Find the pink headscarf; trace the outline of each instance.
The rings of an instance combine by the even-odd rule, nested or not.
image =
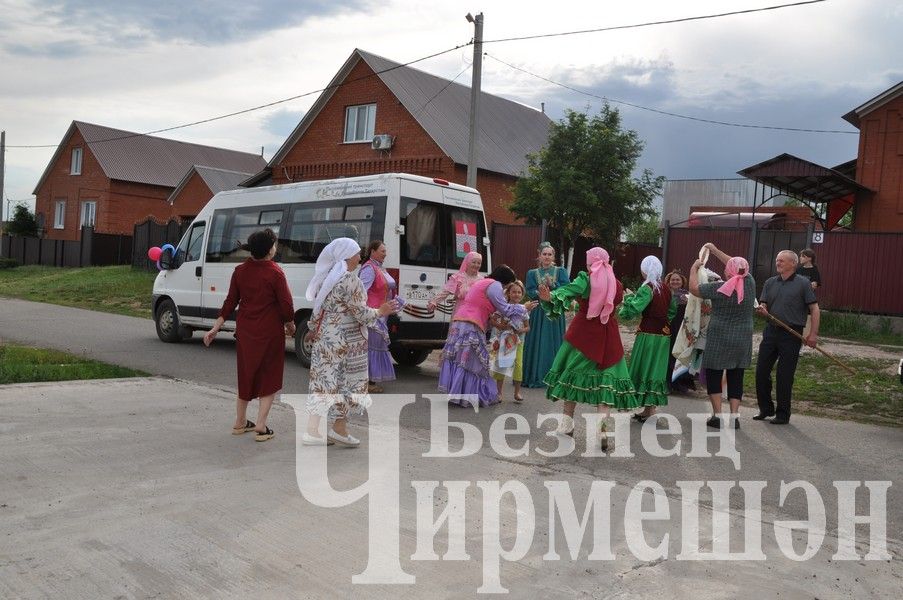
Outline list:
[[[738,304],[742,303],[744,296],[744,281],[746,276],[749,272],[749,266],[747,260],[741,257],[733,257],[728,260],[725,269],[726,281],[717,291],[729,297],[735,290],[737,293],[737,300]]]
[[[445,289],[461,298],[466,294],[470,286],[481,277],[479,274],[472,277],[467,274],[467,267],[474,258],[482,258],[482,254],[472,251],[466,254],[462,261],[458,272],[451,276],[446,284]]]
[[[613,301],[617,290],[617,284],[613,269],[610,264],[608,252],[600,247],[593,247],[586,253],[587,265],[591,287],[587,318],[591,319],[598,316],[603,324],[607,323],[614,309]]]

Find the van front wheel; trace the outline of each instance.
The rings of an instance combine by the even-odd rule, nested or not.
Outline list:
[[[391,346],[390,352],[395,361],[401,366],[415,366],[419,365],[425,361],[431,353],[430,349],[402,347]]]
[[[161,302],[156,311],[155,319],[157,335],[162,342],[172,343],[179,342],[185,339],[185,328],[181,326],[175,304],[171,299],[166,299]]]
[[[311,364],[312,343],[303,341],[305,336],[309,330],[309,320],[306,318],[297,323],[295,337],[295,351],[298,361],[302,367],[309,369]]]

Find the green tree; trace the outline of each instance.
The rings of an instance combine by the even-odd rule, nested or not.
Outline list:
[[[658,213],[654,213],[640,220],[635,221],[627,227],[625,235],[627,241],[650,244],[659,244],[661,233],[661,217]]]
[[[560,232],[562,236],[560,251],[565,252],[574,245],[580,235],[587,234],[612,252],[622,232],[633,223],[647,218],[654,213],[650,202],[662,190],[664,179],[645,169],[637,179],[633,174],[644,145],[634,130],[622,130],[619,111],[605,104],[596,116],[591,117],[584,113],[568,111],[562,120],[552,124],[547,144],[539,153],[528,157],[528,172],[514,186],[514,199],[508,209],[517,216],[535,224],[545,219],[550,227]]]
[[[35,237],[37,236],[37,223],[34,215],[25,204],[21,204],[16,205],[12,219],[7,224],[7,230],[9,234],[13,235]]]

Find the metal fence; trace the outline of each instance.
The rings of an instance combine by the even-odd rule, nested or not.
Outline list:
[[[84,227],[81,232],[80,240],[60,240],[2,235],[2,256],[16,260],[20,265],[37,265],[61,267],[81,267],[131,264],[132,236],[96,233],[89,227]]]
[[[168,243],[176,246],[190,223],[174,219],[162,224],[150,218],[145,221],[134,226],[132,240],[131,263],[133,267],[156,272],[156,265],[147,258],[147,250],[152,247],[160,247]]]
[[[903,316],[903,279],[900,275],[899,257],[903,255],[903,233],[816,232],[803,230],[779,230],[752,228],[693,228],[668,226],[664,231],[662,247],[628,242],[619,246],[612,256],[614,270],[619,279],[639,276],[641,260],[649,254],[662,258],[665,273],[677,267],[686,275],[704,243],[711,242],[730,256],[744,256],[749,260],[759,291],[767,278],[775,275],[774,258],[779,250],[788,249],[798,252],[810,246],[817,254],[816,263],[822,278],[822,284],[817,293],[820,308],[882,315]],[[540,234],[540,227],[495,224],[492,236],[492,263],[510,265],[521,278],[529,268],[534,268]],[[575,249],[572,277],[585,267],[583,256],[593,241],[581,237]],[[722,269],[718,260],[710,259],[709,268]]]

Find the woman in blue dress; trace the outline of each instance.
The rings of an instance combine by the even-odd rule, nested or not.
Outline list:
[[[544,387],[543,380],[551,367],[564,338],[566,321],[563,314],[549,318],[541,307],[537,307],[530,314],[530,329],[526,336],[523,359],[523,386],[531,388]],[[542,242],[539,247],[538,268],[529,270],[525,279],[526,291],[529,300],[539,300],[538,291],[540,285],[545,285],[552,291],[571,282],[566,269],[555,265],[555,251],[549,242]]]

